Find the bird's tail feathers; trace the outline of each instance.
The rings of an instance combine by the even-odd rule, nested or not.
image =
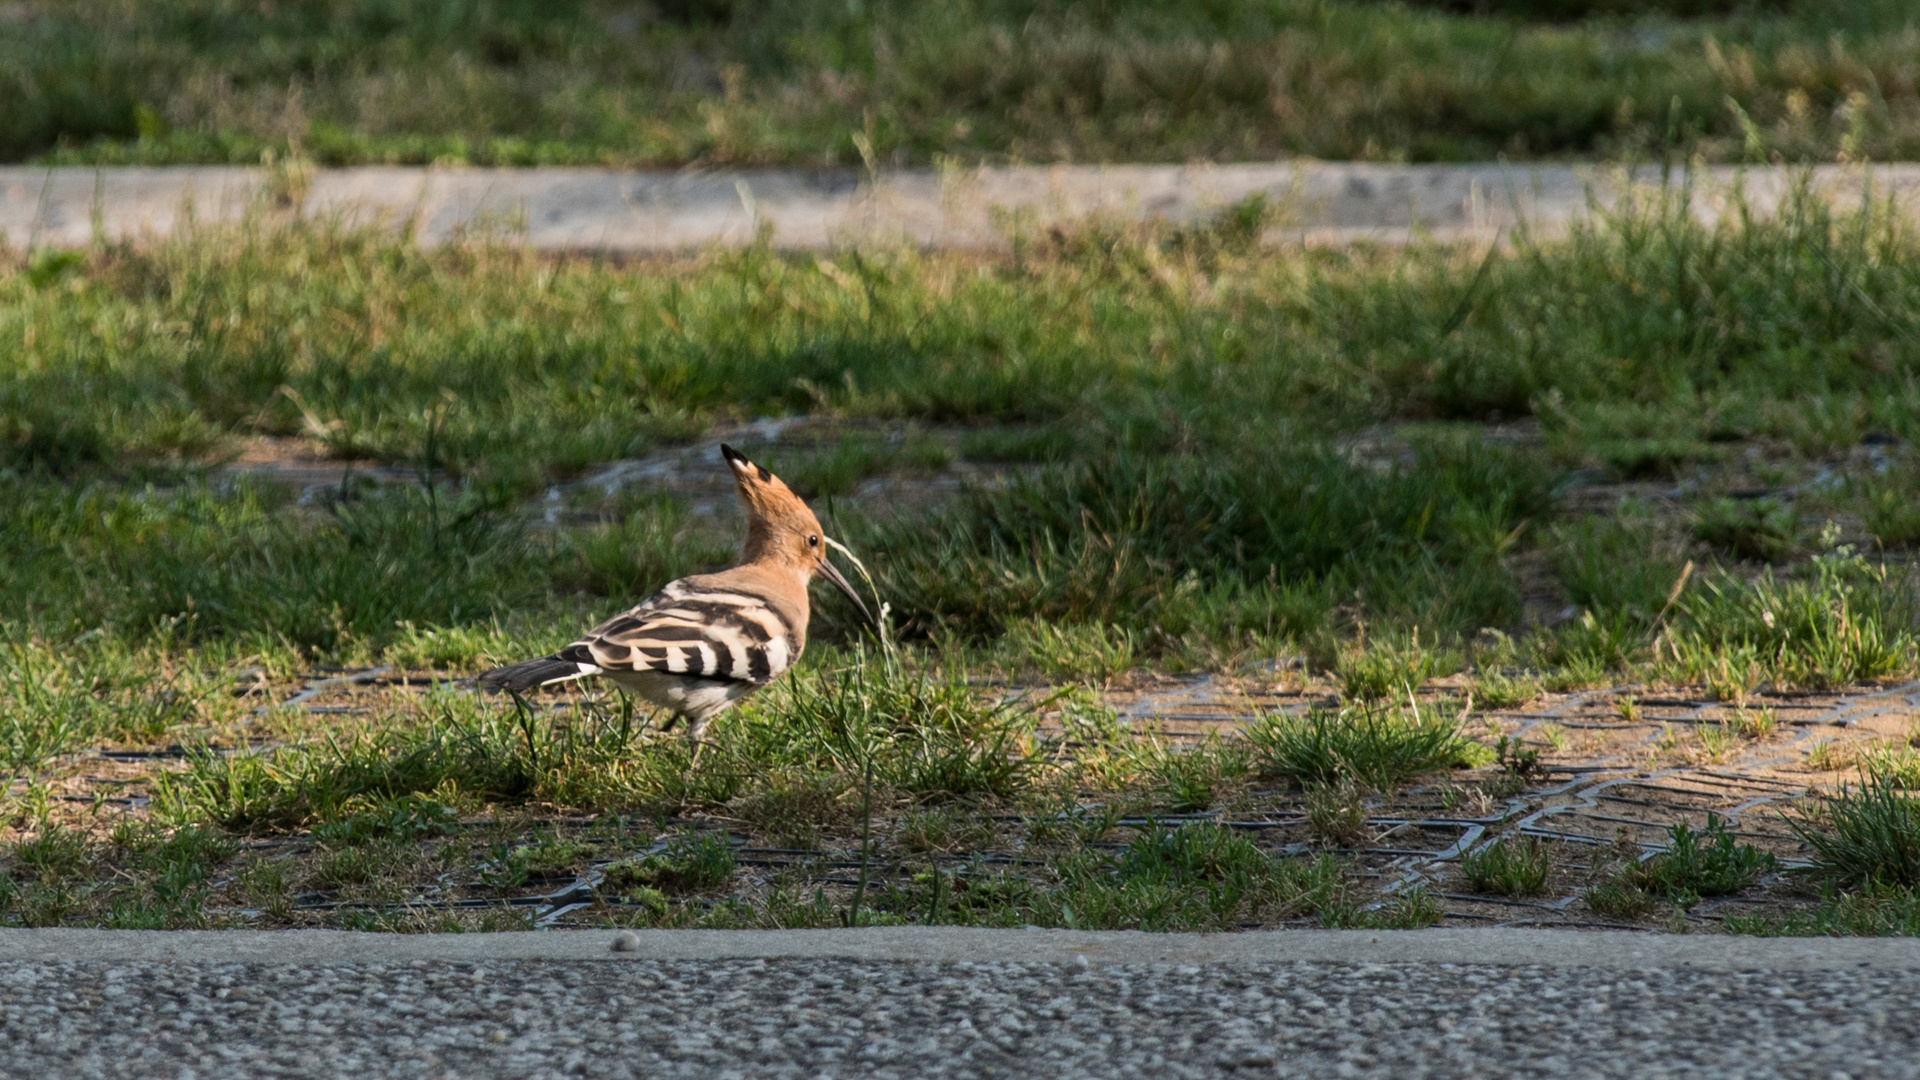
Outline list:
[[[481,675],[478,680],[481,685],[514,692],[523,691],[600,673],[601,669],[594,665],[549,656],[520,662],[491,670]]]

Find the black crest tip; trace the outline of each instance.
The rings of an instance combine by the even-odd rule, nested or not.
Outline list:
[[[758,479],[763,482],[771,481],[774,477],[766,467],[755,464],[739,451],[727,444],[722,443],[720,447],[724,458],[738,472],[743,474],[751,470],[757,473]]]

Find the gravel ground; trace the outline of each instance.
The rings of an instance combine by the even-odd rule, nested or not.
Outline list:
[[[1205,1076],[1920,1077],[1920,971],[1856,970],[1781,972],[1636,971],[1468,965],[1291,963],[1259,967],[788,960],[324,964],[0,961],[0,1074],[23,1077],[158,1077],[200,1080],[230,1077],[1200,1077]]]

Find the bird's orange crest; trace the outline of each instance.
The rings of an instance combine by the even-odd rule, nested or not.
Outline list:
[[[775,522],[799,514],[810,520],[813,514],[803,501],[789,489],[785,483],[763,466],[756,464],[732,447],[722,444],[721,449],[734,474],[739,495],[751,515]]]
[[[748,526],[744,557],[749,562],[770,556],[781,562],[811,565],[825,554],[819,543],[820,525],[810,508],[768,469],[751,461],[734,448],[723,444],[721,450],[735,477],[737,490],[747,510]]]

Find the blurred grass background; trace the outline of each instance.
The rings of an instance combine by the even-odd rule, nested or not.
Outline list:
[[[860,165],[866,163],[1245,160],[1287,155],[1394,161],[1700,155],[1710,160],[1912,159],[1920,150],[1920,30],[1903,0],[1445,0],[1405,4],[1347,0],[956,0],[659,0],[9,0],[0,18],[0,160],[78,163],[258,162],[265,151],[347,163]]]

